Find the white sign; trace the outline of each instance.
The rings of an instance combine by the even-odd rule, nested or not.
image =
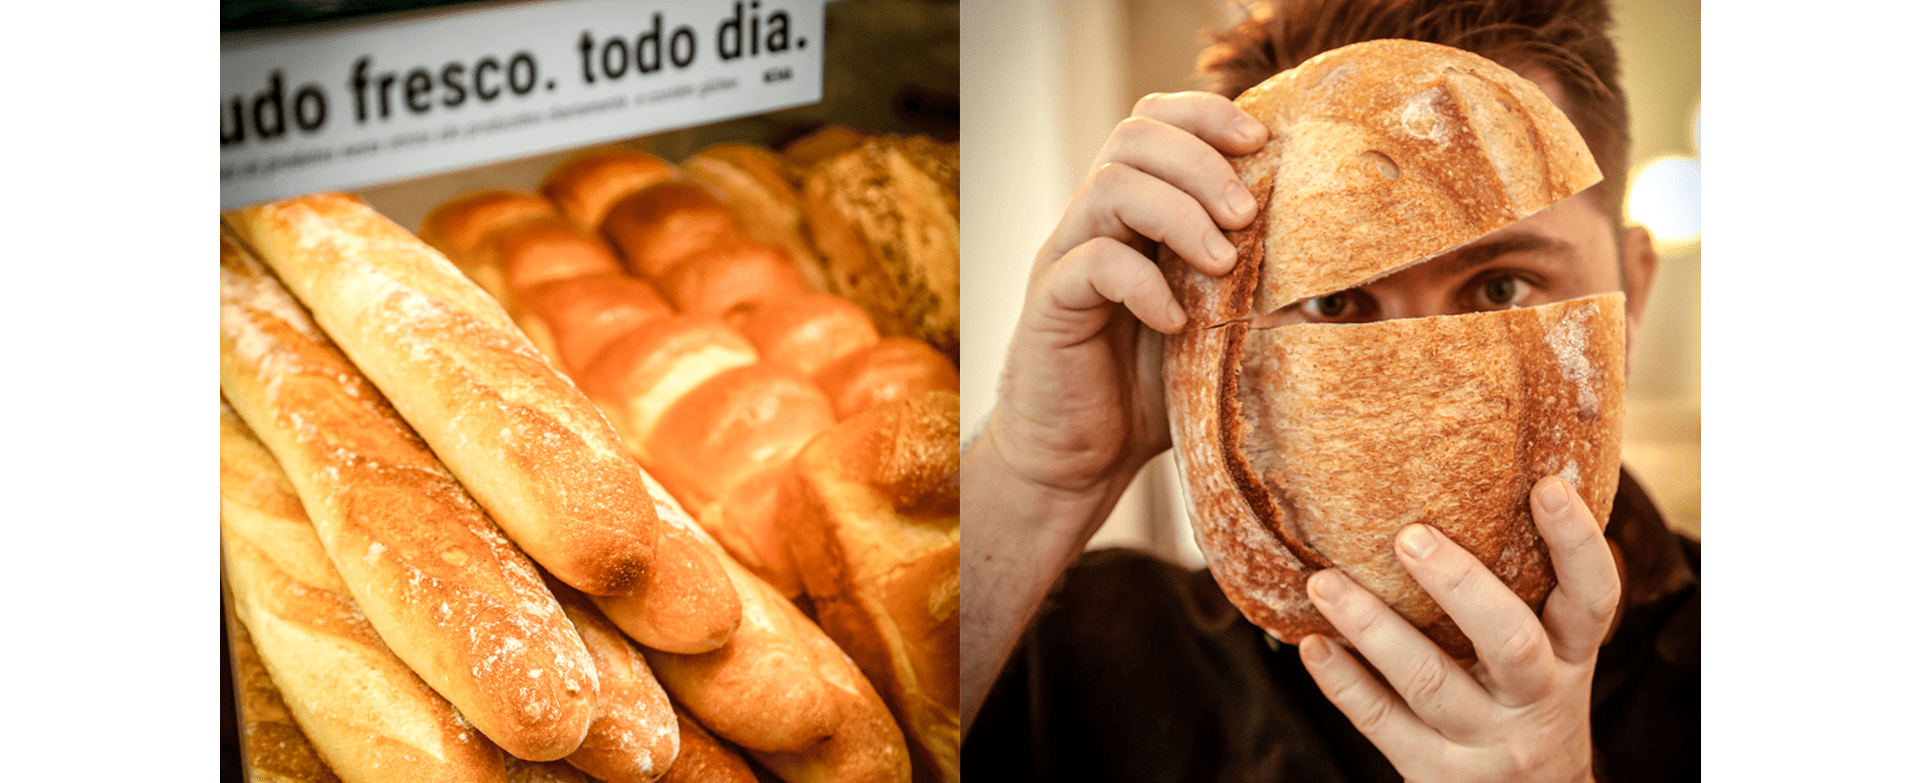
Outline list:
[[[231,42],[223,49],[221,80],[221,199],[223,208],[316,190],[357,187],[811,103],[821,100],[823,32],[822,0],[742,0],[738,2],[680,2],[673,0],[556,0],[461,12],[410,21],[354,26],[275,40],[268,36]]]

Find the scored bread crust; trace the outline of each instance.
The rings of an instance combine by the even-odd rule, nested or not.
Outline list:
[[[1159,264],[1196,329],[1261,315],[1297,301],[1354,287],[1440,254],[1528,216],[1601,180],[1600,171],[1573,125],[1535,85],[1490,60],[1449,47],[1414,41],[1377,39],[1325,52],[1246,91],[1234,103],[1267,126],[1271,140],[1261,150],[1229,161],[1261,206],[1251,226],[1227,233],[1243,260],[1226,277],[1210,278],[1163,248]]]
[[[1163,248],[1159,263],[1194,325],[1166,341],[1165,374],[1175,453],[1188,491],[1196,539],[1224,593],[1252,622],[1291,644],[1311,633],[1338,635],[1307,599],[1305,582],[1314,570],[1337,566],[1383,599],[1458,659],[1472,656],[1472,645],[1394,559],[1391,538],[1408,523],[1432,524],[1481,559],[1537,612],[1555,582],[1529,512],[1528,493],[1537,478],[1558,473],[1570,479],[1598,519],[1605,520],[1617,480],[1624,380],[1624,309],[1618,293],[1520,310],[1353,325],[1305,324],[1258,330],[1247,321],[1308,297],[1349,289],[1459,247],[1571,196],[1600,178],[1576,130],[1537,87],[1486,59],[1431,43],[1368,41],[1325,53],[1246,92],[1235,103],[1268,125],[1272,139],[1263,150],[1231,161],[1261,205],[1249,227],[1228,233],[1242,260],[1227,276],[1209,279]]]

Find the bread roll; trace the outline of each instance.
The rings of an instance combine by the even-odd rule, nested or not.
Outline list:
[[[622,198],[638,190],[678,176],[677,170],[669,163],[645,152],[622,147],[608,147],[588,151],[575,156],[554,169],[541,183],[540,192],[558,206],[561,214],[587,233],[598,231],[609,209]]]
[[[672,316],[674,310],[650,283],[620,270],[548,282],[526,291],[518,298],[515,319],[532,342],[552,347],[541,347],[556,364],[578,380],[595,357],[614,340],[652,321]]]
[[[612,250],[597,234],[584,232],[558,216],[526,220],[495,232],[485,244],[486,251],[495,254],[506,279],[510,300],[519,298],[524,291],[544,283],[592,274],[624,272],[624,267]]]
[[[388,648],[354,602],[280,465],[233,411],[221,405],[221,544],[234,615],[248,630],[237,630],[233,642],[246,709],[248,762],[268,776],[255,779],[381,781],[396,779],[446,781],[503,781],[502,754]],[[244,664],[262,665],[273,682],[261,682]]]
[[[499,266],[497,257],[482,252],[485,241],[495,232],[525,220],[554,216],[553,206],[545,199],[532,194],[507,190],[488,190],[465,195],[446,202],[428,214],[421,225],[420,238],[443,253],[466,275],[499,301],[505,302],[509,296],[504,271]]]
[[[833,402],[836,415],[844,420],[874,406],[906,398],[922,392],[938,390],[959,391],[957,370],[950,359],[919,340],[909,338],[887,337],[866,348],[843,357],[817,371],[813,378]]]
[[[496,302],[455,272],[442,256],[352,196],[322,193],[267,203],[233,214],[243,238],[314,313],[315,320],[383,393],[516,544],[563,581],[588,593],[607,594],[623,591],[639,579],[650,561],[655,521],[640,477],[604,416],[536,351]]]
[[[663,487],[647,475],[647,487],[661,523],[658,555],[646,581],[625,595],[592,597],[593,602],[624,632],[645,647],[674,653],[693,654],[711,651],[726,643],[742,621],[742,601],[711,543]]]
[[[787,599],[797,600],[804,594],[804,586],[787,543],[784,487],[793,474],[789,462],[781,462],[737,481],[700,514],[700,523],[738,563],[768,583]]]
[[[959,548],[959,397],[952,391],[934,391],[882,405],[842,422],[815,439],[794,460],[785,531],[821,626],[874,682],[908,736],[921,777],[953,783],[959,781],[958,650]]]
[[[1245,261],[1223,278],[1205,276],[1171,253],[1161,253],[1161,267],[1196,328],[1257,316],[1304,299],[1348,289],[1435,256],[1526,217],[1599,181],[1602,175],[1575,128],[1534,84],[1478,55],[1435,44],[1377,39],[1325,52],[1244,92],[1234,103],[1268,126],[1271,141],[1260,151],[1230,161],[1262,206],[1251,226],[1228,234]]]
[[[810,290],[827,290],[829,283],[822,262],[806,237],[804,216],[795,182],[788,178],[785,161],[778,155],[764,148],[745,144],[724,143],[710,146],[681,162],[681,166],[687,177],[706,186],[742,220],[742,232],[748,238],[779,247],[785,251],[805,278]]]
[[[766,360],[784,365],[809,378],[833,361],[876,343],[878,335],[870,319],[859,308],[843,298],[824,293],[808,293],[803,295],[763,300],[732,309],[727,314],[728,322],[748,338]]]
[[[552,579],[548,584],[587,645],[600,683],[600,696],[592,723],[581,746],[565,759],[568,763],[606,783],[650,783],[663,775],[679,752],[679,732],[670,703],[640,653],[585,596]]]
[[[794,175],[802,177],[813,168],[835,157],[856,149],[869,138],[869,134],[845,125],[828,124],[788,143],[781,151]]]
[[[338,783],[340,779],[322,760],[297,724],[259,656],[248,632],[231,611],[232,599],[228,598],[225,619],[233,676],[245,777],[258,783]]]
[[[929,342],[951,358],[958,355],[959,293],[959,245],[957,199],[957,155],[930,141],[880,137],[820,165],[809,174],[803,194],[807,220],[833,283],[833,292],[846,297],[865,309],[882,335],[915,337]]]
[[[692,253],[739,233],[739,222],[730,210],[702,186],[691,182],[668,180],[625,196],[608,213],[600,229],[622,255],[630,271],[643,277],[658,278]]]
[[[660,287],[679,311],[687,314],[720,316],[737,306],[762,301],[792,299],[808,292],[807,284],[785,252],[774,246],[739,237],[720,241],[692,253],[657,278]]]
[[[1241,261],[1225,278],[1207,278],[1163,250],[1160,263],[1193,326],[1167,339],[1165,373],[1174,444],[1201,549],[1227,597],[1253,622],[1290,644],[1310,633],[1335,633],[1306,597],[1304,583],[1312,571],[1336,566],[1384,600],[1456,658],[1472,657],[1472,645],[1399,565],[1391,540],[1407,523],[1427,522],[1475,555],[1537,611],[1554,584],[1550,562],[1530,516],[1529,491],[1538,478],[1557,473],[1572,482],[1599,519],[1606,519],[1617,477],[1624,378],[1624,316],[1619,294],[1515,310],[1352,325],[1312,324],[1252,329],[1250,320],[1302,299],[1355,287],[1500,229],[1596,182],[1599,174],[1575,129],[1533,84],[1478,56],[1436,45],[1405,41],[1372,41],[1327,52],[1244,93],[1235,103],[1269,126],[1273,142],[1231,162],[1263,205],[1250,227],[1230,233]]]
[[[675,705],[675,714],[679,721],[681,752],[675,764],[661,780],[662,783],[757,783],[757,778],[742,757],[710,734],[679,705]]]
[[[303,309],[258,262],[221,237],[221,387],[224,395],[283,467],[344,585],[388,648],[486,735],[515,756],[551,761],[573,751],[587,731],[597,688],[585,647],[529,561],[492,526],[487,516],[353,364],[320,332]],[[249,622],[265,653],[267,634]]]
[[[691,390],[663,414],[645,440],[646,463],[656,478],[689,506],[699,508],[712,501],[733,484],[754,473],[787,460],[819,432],[834,424],[832,405],[814,384],[779,366],[763,363],[726,370]]]
[[[686,394],[721,372],[755,363],[760,359],[746,339],[718,319],[678,316],[648,322],[609,343],[579,376],[581,387],[609,416],[632,454],[651,461],[645,445],[659,418]]]

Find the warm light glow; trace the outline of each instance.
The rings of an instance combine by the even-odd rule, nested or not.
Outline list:
[[[1631,181],[1628,197],[1628,212],[1631,220],[1646,226],[1653,234],[1663,250],[1674,250],[1699,240],[1701,232],[1700,189],[1700,159],[1675,156],[1662,156],[1643,165]]]

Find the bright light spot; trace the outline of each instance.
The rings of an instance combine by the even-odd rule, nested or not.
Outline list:
[[[1697,102],[1693,114],[1691,128],[1691,141],[1696,155],[1699,155],[1701,151],[1701,109]]]
[[[1646,226],[1663,246],[1682,244],[1698,239],[1701,233],[1700,190],[1700,159],[1665,156],[1647,163],[1632,181],[1628,197],[1628,211],[1630,219]]]

